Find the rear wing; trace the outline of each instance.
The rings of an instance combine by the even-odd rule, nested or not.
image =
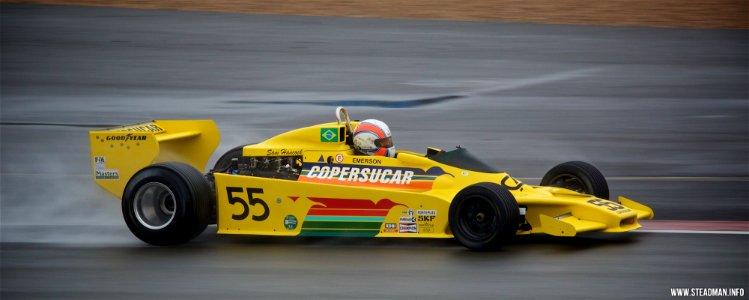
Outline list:
[[[219,144],[220,136],[218,129],[212,120],[155,120],[154,121],[100,130],[89,131],[93,176],[95,182],[105,190],[121,198],[127,183],[134,174],[145,167],[154,163],[165,162],[182,162],[190,165],[202,172],[210,156]]]

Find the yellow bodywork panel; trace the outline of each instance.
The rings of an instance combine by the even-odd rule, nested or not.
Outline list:
[[[129,179],[139,170],[154,163],[174,161],[187,163],[199,170],[203,170],[211,154],[219,144],[220,136],[217,128],[214,122],[210,120],[154,120],[154,121],[89,132],[94,181],[105,190],[120,198]]]
[[[570,215],[563,218],[556,218],[545,215],[540,215],[539,217],[543,230],[542,232],[555,236],[574,236],[579,232],[597,231],[606,229],[606,224],[592,221],[587,221]]]
[[[637,212],[637,219],[654,219],[654,213],[651,208],[644,205],[619,195],[619,200],[622,205],[629,207],[633,209]]]
[[[540,215],[539,218],[540,223],[546,233],[555,236],[575,236],[577,232],[574,225],[561,221],[556,218],[545,215]]]

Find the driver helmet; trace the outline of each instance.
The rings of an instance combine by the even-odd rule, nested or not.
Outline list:
[[[384,122],[374,119],[368,119],[360,122],[353,131],[353,142],[356,149],[365,154],[370,155],[384,156],[391,157],[395,157],[396,150],[393,143],[390,129]]]

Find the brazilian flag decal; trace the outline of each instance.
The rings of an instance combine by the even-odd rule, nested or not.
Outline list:
[[[320,131],[320,141],[323,142],[338,142],[339,140],[339,128],[321,128]]]

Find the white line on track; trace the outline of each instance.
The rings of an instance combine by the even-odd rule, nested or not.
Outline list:
[[[749,177],[611,177],[606,180],[625,181],[636,181],[647,180],[670,181],[702,181],[706,182],[719,181],[749,181]]]
[[[501,84],[491,87],[467,90],[452,94],[467,96],[479,95],[501,91],[509,90],[542,84],[588,76],[605,70],[601,67],[592,67],[588,68],[566,71],[534,77],[522,79],[516,79],[504,80]]]
[[[633,232],[656,233],[660,233],[683,234],[710,234],[731,235],[749,235],[749,232],[745,231],[710,231],[688,230],[636,230]]]
[[[90,177],[93,175],[91,174],[77,174],[57,173],[0,173],[0,176],[54,176],[75,177]]]
[[[464,86],[484,86],[486,87],[470,89],[449,93],[450,95],[473,96],[520,88],[566,80],[589,76],[604,71],[604,67],[593,67],[566,71],[565,71],[533,77],[514,79],[509,78],[499,79],[477,80],[425,80],[404,82],[403,84],[410,85],[436,87],[448,88]]]
[[[684,177],[662,176],[651,176],[647,177],[606,177],[606,181],[670,181],[693,182],[749,182],[749,177],[731,177],[725,176],[703,177]],[[537,177],[521,177],[517,178],[524,181],[533,180],[540,180],[543,178]]]

